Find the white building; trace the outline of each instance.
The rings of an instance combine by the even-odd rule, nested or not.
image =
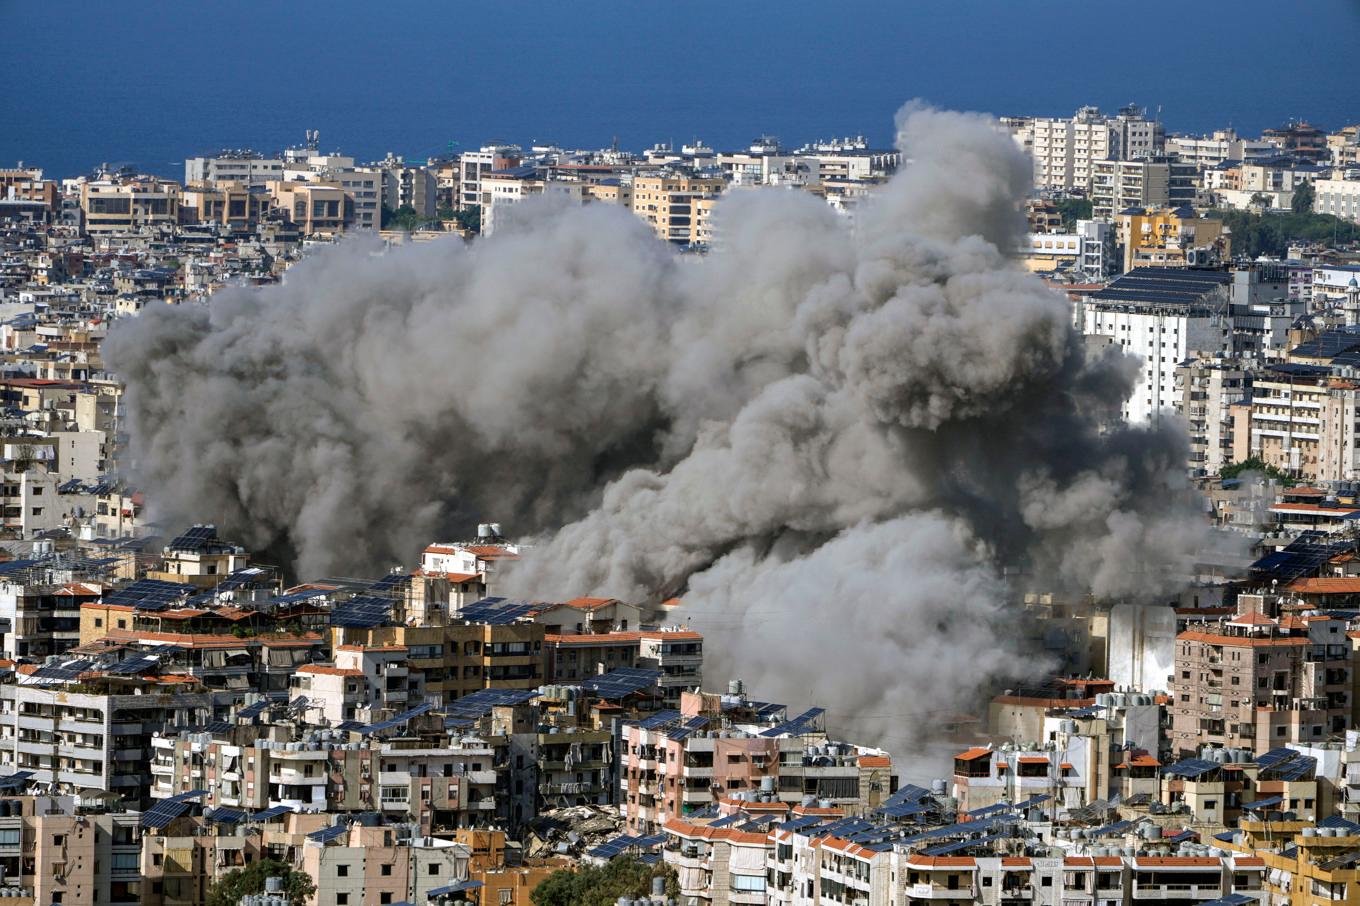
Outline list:
[[[215,157],[196,157],[185,160],[185,185],[200,182],[212,183],[227,182],[238,182],[249,187],[264,187],[269,181],[283,178],[284,161],[278,158],[267,158],[252,151],[241,150],[224,152]]]
[[[1163,143],[1164,134],[1160,123],[1147,120],[1141,108],[1125,107],[1114,117],[1106,117],[1095,107],[1083,107],[1071,118],[1034,118],[1025,129],[1016,125],[1008,125],[1009,131],[1022,146],[1027,142],[1034,159],[1034,185],[1042,189],[1090,189],[1094,173],[1093,165],[1098,161],[1132,159],[1157,154]]]
[[[1360,224],[1360,171],[1346,171],[1346,178],[1317,179],[1314,183],[1315,195],[1313,209],[1315,213],[1328,214]]]
[[[1188,357],[1200,354],[1210,355],[1225,350],[1231,337],[1227,287],[1230,276],[1224,272],[1157,268],[1137,268],[1087,298],[1080,306],[1083,334],[1106,338],[1140,360],[1139,380],[1122,409],[1124,419],[1134,424],[1157,420],[1161,411],[1174,408],[1178,401],[1176,367]]]

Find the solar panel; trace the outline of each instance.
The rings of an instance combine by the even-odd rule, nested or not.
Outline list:
[[[498,707],[524,704],[539,696],[537,690],[481,689],[454,701],[444,707],[444,712],[447,716],[457,719],[476,719],[489,714],[493,708]]]
[[[733,813],[718,819],[710,823],[709,826],[718,828],[725,827],[738,823],[748,817],[743,813]]]
[[[509,601],[503,598],[492,597],[480,600],[460,609],[456,615],[467,623],[480,623],[490,625],[505,625],[528,617],[542,606],[533,602],[519,601]]]
[[[656,729],[672,723],[682,717],[681,712],[673,710],[663,710],[655,713],[638,722],[638,726],[645,729]]]
[[[257,813],[250,817],[250,822],[261,822],[268,821],[286,814],[292,813],[295,810],[290,806],[274,806]]]
[[[1007,836],[1003,834],[994,834],[983,837],[963,840],[931,847],[922,851],[922,855],[931,856],[944,855],[966,849],[970,847],[987,844]]]
[[[644,837],[638,838],[634,844],[640,848],[650,848],[664,844],[667,838],[665,833]]]
[[[323,844],[333,841],[346,834],[348,830],[348,824],[339,824],[308,834],[306,839]]]
[[[167,609],[171,604],[189,597],[197,593],[198,589],[191,585],[152,579],[140,579],[104,597],[104,603],[123,606],[128,606],[143,610],[155,611]]]
[[[96,663],[90,659],[77,659],[66,663],[53,665],[40,668],[29,675],[28,680],[44,680],[75,681],[83,673],[89,671]]]
[[[242,708],[238,711],[237,716],[243,718],[253,718],[261,716],[270,707],[271,703],[268,699],[262,699]]]
[[[1103,827],[1091,832],[1093,836],[1098,837],[1114,835],[1123,833],[1133,827],[1136,822],[1129,820],[1124,820]]]
[[[392,591],[398,588],[402,588],[410,584],[411,576],[408,574],[395,573],[385,576],[370,586],[370,590],[377,592]]]
[[[141,827],[164,827],[188,811],[190,807],[188,802],[171,799],[160,802],[141,815],[140,822]]]
[[[581,682],[582,687],[600,697],[609,700],[622,698],[655,687],[662,671],[639,668],[619,668],[608,673]]]
[[[1165,769],[1164,773],[1168,775],[1194,778],[1218,769],[1220,765],[1202,759],[1190,758],[1181,761]]]
[[[105,672],[110,675],[139,675],[158,666],[159,662],[157,658],[151,657],[144,654],[134,654],[117,663],[106,668]]]
[[[914,802],[923,799],[932,795],[930,791],[917,785],[907,784],[896,791],[885,801],[889,804],[900,802]]]
[[[1347,831],[1347,835],[1354,835],[1360,832],[1360,824],[1348,820],[1338,815],[1332,815],[1316,823],[1318,827],[1337,828]]]
[[[683,724],[667,733],[667,738],[673,741],[679,741],[687,738],[707,726],[709,722],[708,718],[700,716],[696,716],[689,719]]]
[[[20,770],[8,775],[0,777],[0,789],[11,790],[22,788],[34,774],[34,772],[25,770]]]
[[[335,605],[331,614],[331,625],[349,628],[370,628],[386,624],[392,621],[394,600],[374,595],[356,595],[348,600]]]
[[[356,720],[345,720],[336,725],[336,729],[343,731],[354,731],[362,729],[365,725],[361,722]]]
[[[427,892],[427,897],[434,898],[483,887],[484,882],[477,880],[464,880],[454,884],[432,889]]]
[[[924,813],[930,811],[930,808],[917,802],[900,802],[888,805],[879,809],[879,814],[894,818],[902,818]]]
[[[1285,747],[1270,750],[1256,758],[1257,764],[1262,768],[1268,768],[1292,758],[1297,754],[1295,750]]]
[[[366,735],[405,724],[414,717],[431,711],[434,705],[425,703],[400,714],[388,720],[371,724],[357,731]]]
[[[761,737],[772,737],[784,735],[800,735],[813,725],[817,718],[826,713],[824,708],[812,708],[795,718],[761,733]]]
[[[233,726],[228,722],[219,720],[208,723],[204,728],[206,732],[215,734],[220,733],[229,733]]]
[[[777,829],[796,832],[822,824],[826,820],[825,816],[806,815],[794,818],[777,826]]]

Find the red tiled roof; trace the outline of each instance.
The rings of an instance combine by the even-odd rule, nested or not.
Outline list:
[[[969,761],[991,756],[992,750],[987,748],[973,748],[955,756],[955,760],[962,760]]]

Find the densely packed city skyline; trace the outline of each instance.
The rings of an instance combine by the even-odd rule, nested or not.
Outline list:
[[[121,165],[59,176],[43,170],[42,140],[0,179],[0,906],[400,906],[762,906],[1171,902],[1205,904],[1360,902],[1360,532],[1360,124],[1342,107],[1256,129],[1176,132],[1151,107],[1082,105],[1063,115],[958,113],[911,101],[896,115],[892,141],[850,136],[580,149],[482,140],[411,157],[354,155],[310,127],[281,149],[202,146],[170,174]]]

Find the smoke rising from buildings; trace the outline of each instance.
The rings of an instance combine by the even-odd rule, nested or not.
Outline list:
[[[220,292],[207,308],[166,308],[117,326],[105,346],[109,362],[127,382],[133,451],[159,518],[213,520],[254,547],[289,546],[304,577],[410,561],[423,544],[491,517],[540,539],[508,591],[556,599],[589,593],[649,601],[683,590],[685,615],[708,634],[706,675],[742,676],[761,696],[818,703],[892,742],[885,720],[909,736],[929,710],[961,705],[992,680],[1034,666],[1014,641],[1014,584],[1002,580],[1002,565],[1035,577],[1046,589],[1116,598],[1168,591],[1200,528],[1183,498],[1184,443],[1175,430],[1110,427],[1134,382],[1136,363],[1115,353],[1088,358],[1065,300],[1006,260],[1024,228],[1017,206],[1029,183],[1028,161],[983,117],[908,106],[899,117],[899,141],[909,164],[858,210],[854,226],[806,192],[737,191],[718,206],[716,249],[702,260],[672,256],[630,213],[602,206],[524,205],[495,238],[470,245],[434,244],[377,255],[348,243],[293,268],[280,288]]]

